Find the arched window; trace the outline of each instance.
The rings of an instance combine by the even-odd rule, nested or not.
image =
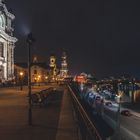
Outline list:
[[[5,16],[4,15],[0,15],[0,28],[5,28]]]

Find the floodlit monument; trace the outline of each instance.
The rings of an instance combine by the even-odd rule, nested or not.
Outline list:
[[[61,62],[60,76],[62,78],[66,78],[68,75],[68,70],[67,65],[68,67],[67,60],[67,56],[65,52],[63,52],[61,59],[62,59]]]

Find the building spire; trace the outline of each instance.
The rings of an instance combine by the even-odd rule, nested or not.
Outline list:
[[[33,59],[33,63],[37,63],[38,61],[38,60],[37,56],[34,56]]]

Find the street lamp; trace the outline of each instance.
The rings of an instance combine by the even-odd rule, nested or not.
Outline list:
[[[24,89],[23,88],[22,83],[23,85],[23,72],[21,72],[19,73],[20,77],[20,90]]]
[[[121,126],[120,122],[120,118],[121,106],[121,96],[123,95],[119,94],[116,99],[117,99],[118,106],[117,117],[117,124],[118,138],[120,140],[121,139],[120,128],[120,124]]]
[[[31,106],[32,108],[31,103],[31,47],[34,41],[35,41],[32,35],[32,33],[29,33],[27,36],[26,43],[27,41],[28,49],[28,93],[29,101],[28,116],[28,124],[31,125],[32,125],[32,110]]]

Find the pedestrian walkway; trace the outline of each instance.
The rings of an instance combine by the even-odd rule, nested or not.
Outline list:
[[[61,87],[62,88],[58,87],[58,89],[62,91],[54,95],[54,99],[52,103],[44,107],[34,106],[32,109],[32,120],[33,124],[32,126],[28,126],[28,105],[27,90],[25,90],[18,92],[16,88],[12,89],[4,89],[0,90],[0,140],[45,140],[66,140],[64,139],[71,140],[77,140],[77,131],[73,116],[72,109],[72,107],[69,94],[68,94],[66,88],[65,90]]]
[[[77,127],[74,120],[73,115],[72,106],[70,96],[70,94],[68,94],[68,90],[66,89],[65,88],[63,98],[62,100],[61,109],[59,121],[58,127],[57,131],[56,140],[78,140],[77,129]]]

